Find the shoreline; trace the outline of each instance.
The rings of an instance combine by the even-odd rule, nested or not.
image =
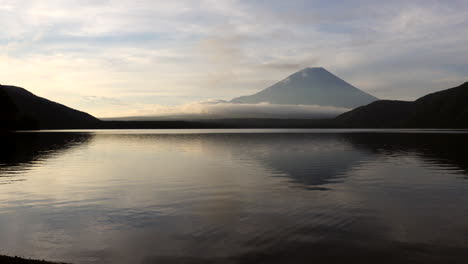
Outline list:
[[[0,255],[0,263],[11,264],[69,264],[71,263],[58,262],[54,262],[43,260],[41,260],[29,259],[16,256],[12,257],[10,256]]]

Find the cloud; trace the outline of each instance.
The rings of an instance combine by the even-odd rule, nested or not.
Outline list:
[[[179,119],[197,119],[230,118],[295,118],[300,119],[323,118],[332,118],[351,109],[341,108],[330,106],[306,105],[282,105],[266,103],[252,104],[247,104],[233,103],[220,100],[208,100],[210,101],[194,102],[177,106],[147,105],[142,105],[127,112],[122,112],[120,116],[129,116],[121,119],[133,120],[137,119],[144,120]]]
[[[0,0],[0,83],[22,86],[38,94],[98,116],[111,115],[113,110],[105,104],[80,102],[82,96],[112,97],[130,105],[177,105],[210,98],[229,99],[261,90],[305,67],[323,66],[355,86],[380,98],[397,99],[414,99],[427,93],[457,85],[468,79],[468,3],[464,1],[439,1],[435,0],[393,1],[352,0],[343,2],[298,0],[285,1],[207,0],[194,1],[188,0],[161,1],[143,0],[92,1],[86,0]],[[120,108],[113,111],[116,116],[121,112]]]

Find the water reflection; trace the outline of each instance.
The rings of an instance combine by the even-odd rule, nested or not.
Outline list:
[[[312,263],[462,263],[468,256],[464,249],[468,244],[468,210],[467,161],[468,134],[366,133],[266,133],[157,134],[141,131],[137,134],[106,133],[56,133],[18,134],[9,139],[9,151],[2,151],[0,177],[13,173],[24,181],[0,186],[0,251],[24,256],[80,263]]]
[[[327,190],[323,185],[334,182],[341,182],[349,170],[351,170],[362,162],[368,159],[372,155],[368,151],[353,147],[350,140],[342,137],[342,135],[329,133],[330,134],[297,134],[295,138],[285,135],[277,135],[271,134],[262,136],[261,139],[253,138],[249,144],[257,149],[262,149],[267,150],[260,153],[251,152],[253,158],[257,160],[272,171],[280,176],[289,177],[293,181],[304,185],[304,187],[310,190]]]
[[[292,181],[309,186],[316,187],[333,182],[339,182],[349,171],[377,155],[395,156],[402,155],[416,155],[423,159],[426,164],[444,168],[457,170],[468,177],[468,136],[464,134],[457,134],[425,133],[421,134],[413,133],[305,133],[283,134],[279,133],[269,134],[138,134],[111,134],[99,135],[100,140],[116,140],[130,142],[142,142],[183,148],[183,151],[199,152],[229,150],[232,155],[244,160],[246,156],[261,163],[277,176],[290,177]],[[0,138],[0,172],[4,177],[7,172],[16,173],[36,163],[58,155],[62,152],[81,145],[90,143],[96,134],[83,132],[81,133],[28,133],[6,134]]]
[[[0,169],[0,184],[5,184],[17,181],[13,176],[17,175],[35,165],[43,161],[56,156],[70,149],[91,142],[93,135],[90,133],[2,133],[0,140]]]
[[[458,170],[468,178],[468,134],[423,133],[419,134],[415,133],[355,133],[353,134],[344,134],[343,136],[352,143],[354,148],[382,155],[393,156],[413,154],[423,159],[426,164],[445,169],[454,169]]]

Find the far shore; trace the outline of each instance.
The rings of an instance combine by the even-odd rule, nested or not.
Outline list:
[[[12,257],[0,255],[0,263],[5,264],[65,264],[67,263],[59,262],[53,262],[42,260],[35,260],[17,257],[18,256]]]

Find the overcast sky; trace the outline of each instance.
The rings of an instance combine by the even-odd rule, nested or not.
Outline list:
[[[188,104],[209,99],[227,99],[256,92],[305,67],[322,66],[357,87],[380,98],[389,99],[414,99],[427,93],[458,85],[468,80],[468,1],[410,1],[406,0],[384,1],[367,0],[357,1],[266,0],[260,1],[184,0],[0,0],[0,83],[21,86],[37,94],[101,117],[152,113],[149,109]]]

